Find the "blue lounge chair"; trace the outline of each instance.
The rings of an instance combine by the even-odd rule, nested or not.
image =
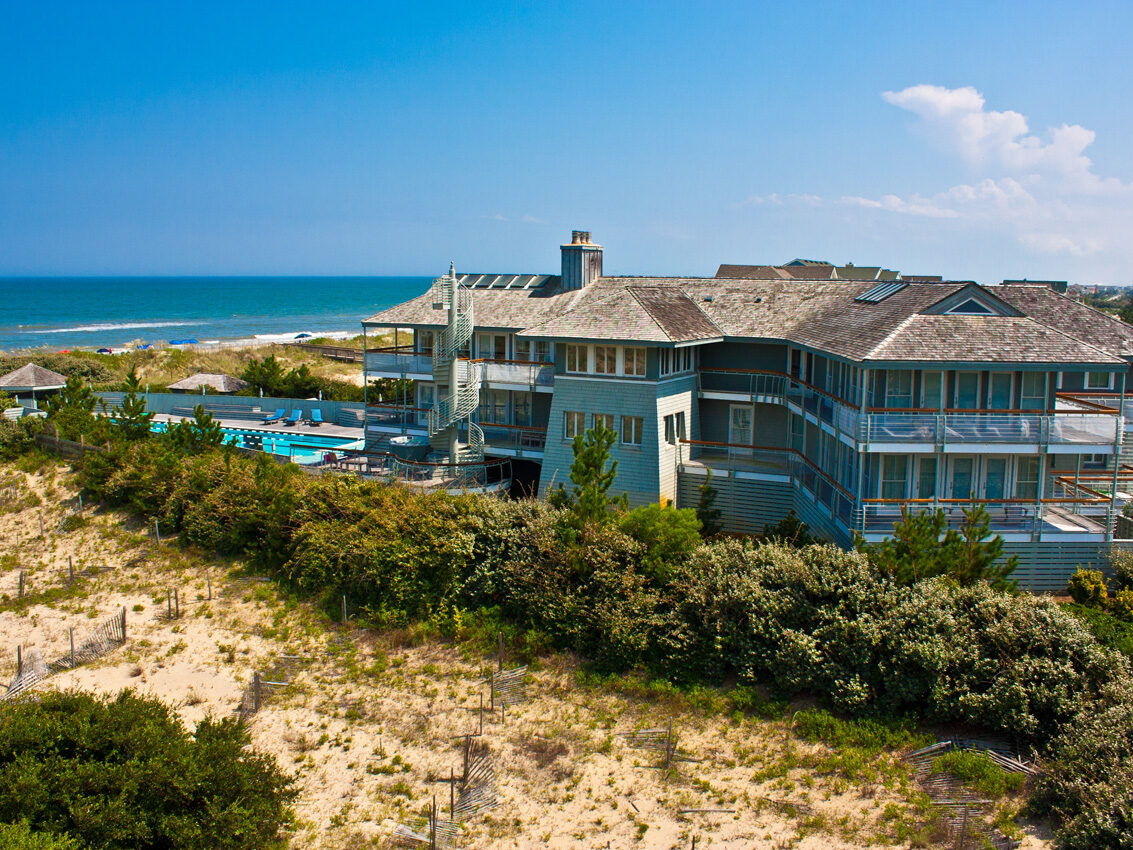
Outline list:
[[[281,408],[267,416],[262,420],[262,424],[266,424],[281,420],[285,414],[285,410]]]
[[[321,414],[321,409],[313,409],[308,420],[309,424],[313,426],[320,426],[324,421]]]
[[[295,425],[301,420],[301,409],[294,409],[291,413],[283,422],[284,425]]]

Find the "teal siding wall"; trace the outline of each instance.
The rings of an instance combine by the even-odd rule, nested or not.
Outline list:
[[[787,372],[787,345],[770,343],[754,343],[723,342],[699,346],[700,367],[705,368],[752,369]]]
[[[563,435],[565,411],[586,412],[588,428],[593,413],[609,413],[618,417],[614,426],[621,433],[621,416],[641,416],[643,420],[643,437],[641,446],[617,445],[612,452],[619,464],[617,477],[612,488],[613,493],[625,492],[632,506],[656,502],[660,493],[659,446],[661,439],[659,433],[660,422],[657,415],[657,384],[645,381],[625,381],[557,376],[547,424],[547,435],[539,487],[542,494],[561,483],[570,488],[569,472],[573,459],[571,443]]]
[[[750,534],[762,534],[766,526],[776,524],[785,517],[793,507],[793,486],[789,483],[723,477],[717,474],[712,477],[711,486],[718,492],[715,504],[721,511],[724,530],[731,533]],[[680,472],[677,505],[682,508],[695,508],[700,498],[699,486],[705,482],[705,476],[686,471]]]
[[[1004,556],[1016,555],[1020,563],[1013,576],[1021,589],[1036,592],[1064,593],[1071,576],[1080,568],[1100,570],[1110,576],[1112,572],[1107,555],[1108,547],[1089,543],[1069,543],[1037,542],[1033,543],[1005,543]]]

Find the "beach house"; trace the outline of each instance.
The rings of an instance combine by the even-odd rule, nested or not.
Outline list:
[[[818,535],[848,546],[857,534],[877,540],[891,533],[903,510],[944,510],[954,525],[973,502],[984,505],[1010,553],[1020,556],[1020,583],[1033,589],[1062,589],[1077,565],[1097,565],[1115,539],[1131,537],[1120,514],[1131,487],[1126,455],[1125,380],[1133,350],[1133,327],[1067,297],[1052,282],[985,284],[801,259],[779,266],[722,266],[712,278],[612,277],[603,275],[603,249],[581,230],[562,248],[559,274],[450,274],[440,288],[364,320],[366,335],[393,334],[393,346],[366,349],[365,378],[411,378],[413,390],[398,402],[368,406],[366,437],[370,450],[387,451],[391,436],[430,439],[437,457],[454,464],[505,461],[539,493],[569,479],[572,438],[601,421],[618,433],[616,491],[624,491],[633,505],[659,501],[694,507],[706,480],[715,491],[726,531],[758,533],[793,510]]]

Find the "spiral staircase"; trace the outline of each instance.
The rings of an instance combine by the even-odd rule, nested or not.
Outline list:
[[[450,266],[450,273],[434,280],[432,287],[433,308],[448,310],[448,325],[435,337],[432,355],[433,374],[438,386],[437,401],[428,414],[428,430],[430,443],[434,451],[445,456],[450,464],[471,465],[484,463],[484,435],[479,426],[470,419],[478,406],[481,380],[479,366],[467,358],[461,359],[461,352],[470,350],[474,322],[472,293],[458,283],[454,267]],[[439,390],[442,384],[447,384],[449,394],[441,396]],[[466,442],[460,440],[462,428],[466,433]]]

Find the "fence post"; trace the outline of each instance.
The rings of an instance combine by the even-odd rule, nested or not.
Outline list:
[[[156,516],[154,520],[154,525],[155,539],[157,543],[160,543],[159,523]]]
[[[173,616],[172,609],[172,594],[171,590],[167,589],[167,618],[171,620]]]
[[[254,672],[253,677],[253,711],[258,712],[261,705],[261,678],[259,672]]]
[[[127,607],[123,606],[121,612],[121,628],[122,638],[125,643],[126,637],[126,608]]]
[[[179,589],[175,588],[173,591],[174,611],[175,618],[179,619],[180,615],[179,604]]]
[[[432,850],[436,850],[436,801],[434,793],[432,801],[430,820],[430,846]]]
[[[22,675],[22,645],[17,645],[17,679]]]
[[[70,651],[70,665],[72,669],[75,667],[74,634],[74,629],[69,627]]]
[[[22,569],[19,573],[18,586],[18,598],[22,598],[24,594],[24,572]]]
[[[346,595],[344,594],[342,598],[342,623],[345,625],[347,622],[347,615],[348,617]]]
[[[455,778],[454,769],[450,767],[450,821],[455,823]]]
[[[210,601],[212,600],[211,579],[211,571],[206,572],[206,577],[208,592],[208,600]]]
[[[73,564],[73,558],[70,554],[68,557],[69,575],[69,583],[73,583],[74,579]]]

